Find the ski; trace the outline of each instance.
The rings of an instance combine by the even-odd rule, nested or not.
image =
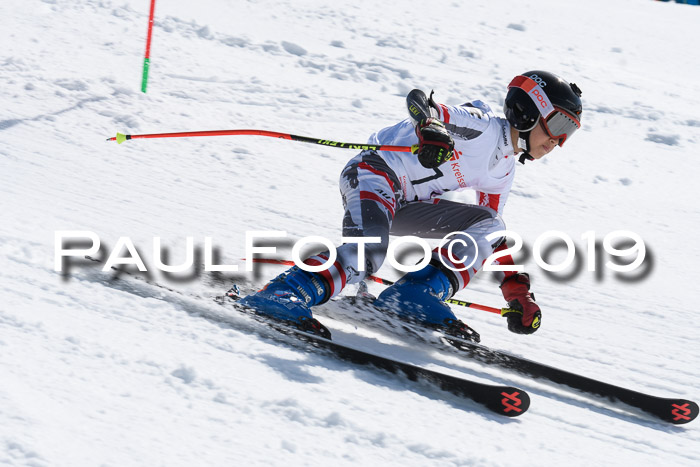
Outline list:
[[[346,296],[330,302],[345,312],[340,313],[327,306],[318,307],[313,314],[320,316],[327,316],[340,320],[348,320],[393,334],[399,334],[414,341],[437,347],[440,351],[448,351],[489,365],[493,365],[531,377],[543,379],[598,397],[602,400],[614,403],[618,401],[654,416],[661,420],[674,424],[683,424],[691,422],[698,416],[699,410],[698,404],[690,400],[679,398],[663,398],[628,389],[527,359],[502,350],[492,349],[487,346],[445,335],[412,322],[402,320],[392,313],[379,310],[371,305],[372,299]],[[522,412],[504,414],[511,416],[519,415],[529,407],[529,395],[520,389],[503,386],[505,394],[512,394],[516,391],[523,395],[519,408]],[[115,270],[121,274],[123,273],[156,287],[178,294],[182,292],[146,279],[130,272]],[[277,325],[277,331],[287,334],[291,332],[302,337],[299,331],[287,326]],[[261,315],[248,312],[248,314],[270,326],[275,327],[270,320],[264,320]],[[86,256],[86,258],[97,263],[101,260]],[[236,310],[246,312],[239,305]],[[506,401],[502,401],[501,406],[505,408]],[[191,298],[204,299],[200,295]],[[397,368],[394,372],[403,371]],[[421,375],[415,372],[416,378]],[[512,408],[510,412],[518,412]],[[303,333],[306,337],[311,334]]]
[[[538,379],[543,379],[595,396],[612,403],[620,402],[654,416],[661,420],[674,424],[682,424],[689,423],[697,417],[699,412],[698,404],[687,399],[658,397],[608,383],[538,362],[500,350],[490,348],[484,345],[456,337],[446,335],[432,328],[425,327],[416,322],[406,322],[393,313],[378,309],[371,305],[371,299],[347,297],[334,302],[349,313],[334,313],[327,308],[317,312],[339,320],[348,319],[409,337],[437,347],[443,351],[455,351],[464,356],[486,364],[499,367]]]
[[[301,330],[255,312],[236,303],[240,295],[237,291],[213,298],[217,303],[228,305],[237,311],[274,330],[276,335],[286,344],[292,344],[287,339],[282,340],[283,335],[295,337],[294,341],[307,343],[312,347],[331,354],[341,359],[355,364],[371,366],[396,374],[404,374],[410,381],[422,381],[430,383],[441,389],[461,397],[469,399],[486,407],[494,413],[508,417],[517,417],[526,412],[530,405],[530,396],[525,390],[511,386],[486,384],[428,369],[354,348]],[[127,271],[120,271],[114,268],[118,274],[124,274],[140,282],[165,291],[195,299],[204,299],[198,295],[184,293]],[[87,256],[85,258],[96,263],[101,263],[99,259]],[[235,285],[232,290],[239,290]]]
[[[355,364],[374,367],[395,374],[403,374],[411,381],[427,382],[455,395],[469,399],[482,405],[497,414],[509,417],[518,417],[527,411],[530,405],[530,398],[528,393],[522,389],[511,386],[486,384],[451,375],[372,353],[347,345],[298,329],[293,326],[257,313],[253,310],[245,308],[236,303],[236,298],[224,294],[215,299],[218,303],[231,305],[234,309],[245,314],[285,335],[291,335],[309,344],[313,347],[329,353],[340,359]]]

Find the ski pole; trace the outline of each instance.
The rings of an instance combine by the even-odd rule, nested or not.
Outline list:
[[[151,0],[149,15],[149,17],[146,46],[143,67],[142,78],[141,91],[146,94],[147,87],[148,77],[150,66],[150,55],[151,41],[154,18],[155,2],[157,0]]]
[[[456,299],[447,299],[446,302],[460,306],[481,310],[501,315],[505,312],[513,311],[507,308],[497,308]],[[289,266],[293,266],[296,264],[292,261],[286,260],[259,258],[253,258],[253,263],[261,263],[276,264]],[[365,278],[384,285],[390,286],[394,284],[392,280],[385,279],[371,275],[369,275]]]
[[[416,152],[419,145],[407,146],[373,145],[369,144],[347,143],[290,134],[265,130],[245,129],[233,129],[230,130],[194,131],[184,132],[149,134],[129,135],[117,133],[116,137],[107,138],[107,141],[115,141],[119,144],[132,139],[163,138],[199,137],[206,136],[231,136],[248,135],[272,137],[277,138],[332,147],[362,150],[391,151],[400,152]]]

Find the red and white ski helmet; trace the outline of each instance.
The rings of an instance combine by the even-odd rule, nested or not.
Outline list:
[[[541,121],[546,132],[553,138],[558,140],[560,147],[581,125],[580,119],[582,112],[581,91],[576,84],[567,82],[555,74],[544,71],[537,70],[524,73],[515,77],[508,86],[508,91],[504,104],[504,114],[511,125],[521,133],[521,137],[528,141],[529,133]]]

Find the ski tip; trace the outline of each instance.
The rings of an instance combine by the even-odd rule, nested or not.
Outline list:
[[[529,409],[530,405],[530,398],[528,393],[521,389],[513,387],[504,387],[497,398],[487,407],[500,414],[509,417],[516,417],[521,415]]]
[[[661,417],[673,424],[679,425],[688,423],[692,421],[698,416],[699,410],[698,404],[692,401],[682,399],[670,401],[666,414]]]

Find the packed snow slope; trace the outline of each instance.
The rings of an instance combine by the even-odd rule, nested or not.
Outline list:
[[[486,344],[633,389],[658,395],[700,399],[697,296],[700,147],[700,92],[698,56],[700,8],[644,0],[387,2],[169,0],[157,3],[148,93],[139,92],[149,5],[148,0],[2,0],[0,8],[0,465],[67,465],[699,465],[700,433],[698,422],[676,428],[560,388],[375,334],[345,323],[328,305],[316,313],[342,340],[430,368],[481,381],[519,385],[531,393],[531,411],[517,419],[502,419],[476,404],[405,379],[273,342],[257,325],[209,301],[235,278],[257,287],[283,269],[273,266],[235,275],[192,274],[175,282],[152,275],[183,295],[125,277],[117,281],[85,263],[73,265],[66,277],[54,270],[54,233],[58,230],[94,231],[108,254],[122,236],[130,238],[153,270],[153,237],[160,237],[172,265],[184,261],[188,235],[200,250],[210,236],[222,263],[244,265],[245,231],[285,230],[288,236],[276,256],[289,257],[291,241],[313,234],[339,242],[342,210],[336,179],[352,151],[251,136],[104,142],[116,133],[145,133],[242,128],[255,128],[361,143],[374,131],[406,118],[405,96],[413,87],[435,91],[436,100],[453,105],[482,98],[500,113],[506,86],[514,75],[533,69],[548,69],[577,83],[583,91],[583,129],[541,161],[520,166],[504,215],[509,229],[521,234],[528,248],[518,255],[530,273],[543,315],[542,329],[531,337],[510,334],[500,316],[455,307],[455,312],[480,332]],[[616,229],[635,232],[646,242],[647,258],[637,273],[616,274],[604,265],[610,258],[599,243]],[[574,239],[579,266],[551,275],[534,264],[533,242],[548,230],[560,230]],[[486,272],[456,297],[498,307],[504,304],[494,279]],[[587,243],[581,235],[594,230],[599,258],[595,272],[587,271]],[[566,252],[560,247],[548,258],[554,265]],[[399,274],[385,266],[378,275],[395,279]]]

